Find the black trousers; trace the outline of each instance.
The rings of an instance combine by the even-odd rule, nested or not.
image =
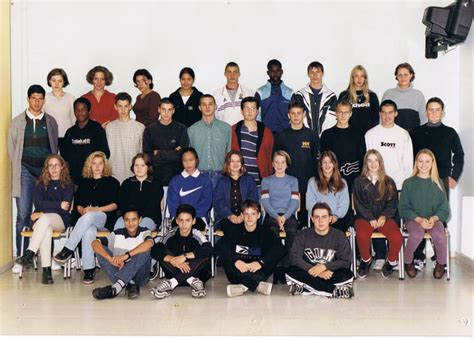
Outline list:
[[[179,285],[187,285],[186,280],[191,277],[195,277],[200,279],[204,283],[211,277],[210,262],[209,258],[205,258],[203,259],[193,259],[188,261],[191,269],[190,273],[182,273],[179,269],[174,267],[169,263],[164,261],[159,263],[168,279],[175,278]]]
[[[249,272],[242,273],[235,267],[234,262],[224,259],[223,260],[223,265],[228,281],[232,284],[242,284],[247,287],[250,291],[254,292],[256,289],[260,281],[265,281],[272,274],[274,270],[274,266],[265,265],[258,271],[253,273]]]
[[[298,222],[295,217],[296,216],[292,216],[286,220],[284,225],[286,234],[285,243],[285,248],[289,251],[293,244],[294,239],[299,228]],[[264,220],[264,227],[270,229],[279,239],[279,233],[280,229],[278,224],[276,220],[267,214]],[[289,267],[289,258],[287,254],[281,261],[279,266],[285,267]]]
[[[339,269],[334,271],[333,275],[330,279],[326,280],[319,277],[315,277],[311,276],[308,272],[300,268],[295,266],[291,266],[288,270],[287,275],[291,281],[291,279],[298,283],[305,284],[315,291],[328,293],[332,295],[336,284],[340,284],[349,281],[353,281],[353,274],[351,270],[346,268]]]

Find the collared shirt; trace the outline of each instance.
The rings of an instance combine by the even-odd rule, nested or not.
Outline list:
[[[196,178],[201,174],[199,170],[197,169],[191,174],[187,173],[184,169],[181,173],[181,175],[185,178],[186,178],[190,176],[193,176],[191,177]]]
[[[206,123],[202,118],[201,120],[192,125],[188,130],[188,133],[191,147],[195,148],[199,157],[199,169],[203,171],[221,171],[223,167],[225,156],[230,150],[231,146],[231,126],[225,122],[215,119],[210,123]]]
[[[33,131],[37,130],[36,129],[36,122],[43,119],[44,115],[44,111],[41,111],[40,115],[34,116],[27,108],[26,113],[27,117],[32,120],[33,120]]]

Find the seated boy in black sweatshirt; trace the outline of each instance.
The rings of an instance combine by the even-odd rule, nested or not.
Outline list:
[[[261,293],[266,295],[270,295],[272,288],[272,283],[265,282],[268,277],[272,274],[276,265],[286,254],[286,250],[274,233],[258,224],[261,210],[259,204],[252,200],[245,200],[242,205],[243,223],[225,234],[223,238],[219,240],[216,246],[216,251],[221,258],[226,275],[231,284],[227,286],[227,295],[230,297],[240,296],[249,290],[253,292],[256,290]]]
[[[330,226],[331,208],[325,203],[318,202],[312,207],[311,218],[314,227],[299,231],[289,252],[289,256],[291,265],[286,275],[287,283],[290,287],[289,291],[290,295],[311,294],[339,298],[350,298],[354,296],[353,287],[353,275],[350,269],[351,249],[348,241],[344,233]]]
[[[178,227],[173,229],[165,236],[163,241],[156,244],[152,249],[151,254],[152,258],[158,261],[164,272],[167,279],[163,280],[160,284],[151,290],[152,295],[160,299],[167,297],[179,285],[184,285],[188,284],[192,289],[191,294],[193,298],[203,298],[206,294],[204,283],[210,278],[210,258],[213,252],[213,248],[204,235],[198,230],[192,228],[196,221],[196,211],[193,206],[186,204],[182,204],[177,209],[176,216],[176,220]]]

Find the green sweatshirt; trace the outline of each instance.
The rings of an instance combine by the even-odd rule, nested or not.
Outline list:
[[[438,216],[441,222],[445,222],[449,219],[450,213],[450,207],[445,192],[440,190],[440,189],[430,178],[424,179],[417,176],[412,176],[404,181],[398,207],[401,218],[406,221],[410,220],[414,220],[417,216],[428,219],[433,216]]]

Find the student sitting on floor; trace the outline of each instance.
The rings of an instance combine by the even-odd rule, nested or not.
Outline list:
[[[178,227],[172,230],[165,236],[163,241],[156,244],[152,250],[152,257],[158,261],[164,270],[167,279],[163,280],[160,284],[151,290],[152,295],[159,299],[170,296],[171,292],[179,285],[184,285],[188,284],[191,288],[191,295],[195,298],[201,298],[206,296],[205,283],[210,277],[210,258],[213,252],[213,248],[204,235],[196,229],[193,229],[196,219],[196,211],[193,206],[186,204],[182,204],[177,209],[176,220]]]
[[[276,265],[286,254],[286,250],[274,233],[258,224],[261,210],[259,205],[256,201],[248,200],[242,204],[242,212],[244,219],[243,223],[226,233],[222,239],[220,239],[216,246],[216,250],[221,258],[226,275],[231,284],[227,286],[227,296],[232,297],[242,295],[249,290],[253,292],[256,290],[265,295],[271,295],[272,283],[266,282],[266,280],[273,272]]]
[[[319,202],[314,205],[311,212],[311,218],[314,228],[308,228],[298,232],[289,254],[291,265],[286,276],[287,283],[290,287],[289,291],[290,295],[312,294],[324,296],[330,298],[350,298],[354,296],[353,287],[353,275],[350,269],[351,249],[348,241],[343,232],[334,228],[330,227],[332,213],[328,204]]]
[[[93,240],[92,246],[101,267],[107,274],[113,284],[103,287],[94,289],[92,293],[93,297],[97,299],[113,298],[119,295],[125,286],[129,299],[139,298],[140,292],[139,287],[147,284],[149,280],[149,272],[151,259],[150,255],[150,251],[154,243],[150,231],[146,228],[139,225],[142,217],[137,208],[132,206],[124,210],[123,217],[125,224],[125,228],[117,229],[101,240]]]

